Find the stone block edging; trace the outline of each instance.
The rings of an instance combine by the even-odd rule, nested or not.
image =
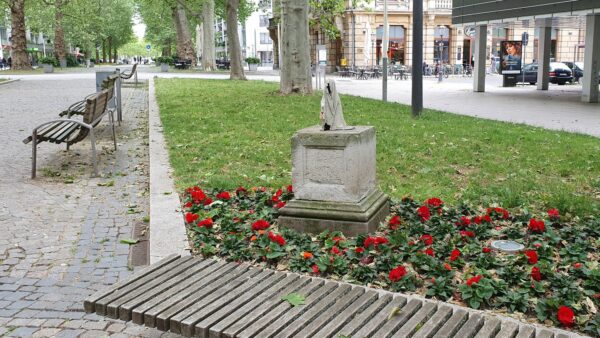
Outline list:
[[[163,130],[155,95],[154,78],[149,78],[149,135],[150,191],[150,263],[154,263],[171,254],[190,255],[190,250],[185,225],[180,209],[181,205],[178,193],[174,184],[171,167],[164,137]]]
[[[0,85],[4,85],[12,83],[21,80],[19,79],[8,79],[10,80],[0,82]]]

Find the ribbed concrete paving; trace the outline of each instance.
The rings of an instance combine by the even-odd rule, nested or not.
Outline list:
[[[292,273],[257,268],[247,264],[171,255],[108,289],[97,292],[84,302],[86,312],[123,320],[191,337],[309,337],[396,337],[422,337],[498,338],[502,337],[549,338],[582,337],[570,332],[519,323],[513,320],[425,299]],[[280,298],[291,293],[305,295],[305,304],[294,307]],[[401,309],[393,316],[389,316],[395,307]]]

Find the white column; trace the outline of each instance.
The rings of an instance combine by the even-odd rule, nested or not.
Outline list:
[[[538,40],[538,60],[537,89],[540,90],[548,90],[549,84],[549,71],[551,40],[551,31],[552,29],[551,24],[552,24],[551,20],[546,19],[538,23],[538,28],[539,33]]]
[[[582,98],[582,102],[595,103],[599,102],[598,79],[598,73],[600,69],[600,15],[588,15],[586,18],[586,25],[584,66]]]
[[[473,80],[474,78],[473,87],[473,92],[485,92],[485,69],[486,65],[487,37],[487,25],[477,25],[474,38],[474,51],[473,53],[474,59]],[[470,60],[468,62],[470,65]]]

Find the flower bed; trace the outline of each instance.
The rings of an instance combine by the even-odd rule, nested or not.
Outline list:
[[[238,189],[234,192],[220,191],[204,191],[197,187],[188,188],[184,195],[184,214],[195,253],[208,257],[217,256],[233,261],[247,261],[261,266],[304,273],[397,291],[418,293],[426,297],[447,301],[478,309],[490,309],[510,313],[517,317],[536,318],[545,324],[573,328],[593,336],[600,336],[600,315],[596,312],[600,304],[600,284],[599,249],[600,219],[593,217],[566,222],[557,209],[550,209],[546,215],[532,215],[525,211],[514,213],[499,207],[476,209],[466,206],[449,207],[436,197],[421,204],[409,198],[393,204],[389,220],[380,226],[376,234],[348,238],[337,232],[325,232],[315,236],[278,228],[276,224],[277,210],[293,197],[292,186],[274,191],[266,188]],[[525,251],[515,254],[508,254],[491,249],[490,242],[497,239],[509,239],[524,244]]]

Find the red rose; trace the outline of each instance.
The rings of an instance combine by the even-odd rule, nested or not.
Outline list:
[[[364,247],[365,248],[369,248],[373,244],[376,249],[379,245],[388,243],[388,240],[384,237],[372,237],[368,236],[364,241],[363,245]]]
[[[355,248],[355,253],[360,254],[364,253],[364,248],[360,247],[356,247],[358,248]]]
[[[284,246],[286,242],[285,243],[285,239],[282,236],[275,234],[274,233],[270,231],[268,234],[268,237],[271,241],[272,242],[276,243],[281,246]]]
[[[491,223],[491,219],[490,215],[485,215],[482,217],[483,221],[484,221],[488,223]]]
[[[390,271],[389,273],[389,277],[390,281],[395,282],[397,282],[403,278],[407,273],[407,271],[405,267],[403,266],[398,266]]]
[[[288,185],[286,189],[288,193],[292,193],[293,191],[293,187],[292,185]]]
[[[463,237],[469,237],[471,238],[475,236],[475,234],[471,231],[462,230],[461,232],[460,230],[460,235]]]
[[[590,297],[597,299],[600,299],[600,292],[599,294],[595,294]]]
[[[400,217],[397,214],[390,219],[388,224],[392,230],[398,229],[397,228],[401,223]]]
[[[430,256],[433,257],[435,256],[435,254],[432,248],[431,247],[427,248],[424,252],[425,254]]]
[[[212,228],[213,224],[213,222],[212,218],[208,218],[199,222],[197,226],[200,227]]]
[[[580,269],[582,266],[582,264],[578,262],[576,263],[574,263],[573,266],[575,269]]]
[[[319,269],[317,265],[315,263],[312,267],[312,270],[314,274],[319,274]]]
[[[427,205],[435,208],[439,207],[443,205],[443,201],[440,199],[436,197],[432,197],[434,198],[427,199],[425,202]]]
[[[443,263],[445,264],[443,265],[446,270],[451,271],[452,269],[451,265],[447,263]]]
[[[553,209],[549,209],[547,212],[548,216],[551,220],[558,220],[560,218],[560,214],[558,210],[554,208]]]
[[[464,227],[469,225],[471,224],[471,220],[466,216],[461,216],[460,220],[457,222],[455,224],[460,227]]]
[[[458,249],[455,248],[451,253],[450,260],[451,261],[455,261],[459,256],[460,258],[461,253]]]
[[[211,204],[212,202],[213,204],[213,200],[210,198],[208,198],[204,200],[203,205],[206,206]]]
[[[241,194],[246,195],[247,195],[247,191],[246,189],[242,187],[238,187],[235,191],[235,194],[238,196],[243,195]]]
[[[567,306],[561,306],[558,310],[557,314],[557,318],[561,324],[562,324],[567,327],[574,325],[574,312]]]
[[[229,200],[231,197],[229,193],[230,192],[225,191],[218,193],[216,196],[217,199],[225,200]]]
[[[282,189],[278,189],[275,194],[275,196],[280,197],[283,193]]]
[[[280,209],[282,208],[287,204],[284,202],[280,201],[279,200],[275,206],[274,204],[274,208],[276,209]]]
[[[485,253],[489,253],[491,252],[491,248],[487,247],[483,247],[485,248],[482,248],[482,252]]]
[[[545,228],[545,224],[543,220],[530,219],[529,226],[528,226],[530,231],[533,232],[541,233],[544,232]]]
[[[526,249],[525,254],[528,258],[528,262],[533,265],[534,263],[535,265],[538,261],[538,256],[535,250],[527,250]]]
[[[420,237],[420,240],[424,242],[424,244],[428,246],[432,244],[433,242],[433,238],[432,236],[428,234],[425,234]]]
[[[420,217],[422,222],[428,221],[429,220],[431,215],[430,210],[427,206],[422,206],[417,209],[417,213]]]
[[[191,208],[193,206],[192,202],[188,202],[186,203],[185,203],[184,207],[187,208]]]
[[[478,275],[476,276],[471,278],[467,280],[466,284],[471,287],[473,283],[474,284],[477,284],[483,277],[482,275]]]
[[[531,277],[535,280],[537,281],[541,281],[542,278],[540,270],[537,266],[534,266],[532,269],[531,273]]]
[[[200,188],[196,187],[194,187],[194,190],[190,191],[192,198],[197,204],[207,198],[205,194]]]
[[[188,212],[185,215],[185,219],[187,223],[191,223],[199,218],[199,216],[200,215]]]
[[[481,216],[477,216],[473,218],[473,222],[479,225],[480,224],[482,223],[482,219],[483,220]]]
[[[340,255],[341,252],[337,246],[334,246],[333,248],[332,246],[331,253],[336,255]]]
[[[261,219],[253,223],[251,229],[254,231],[267,229],[270,225],[266,220]]]

